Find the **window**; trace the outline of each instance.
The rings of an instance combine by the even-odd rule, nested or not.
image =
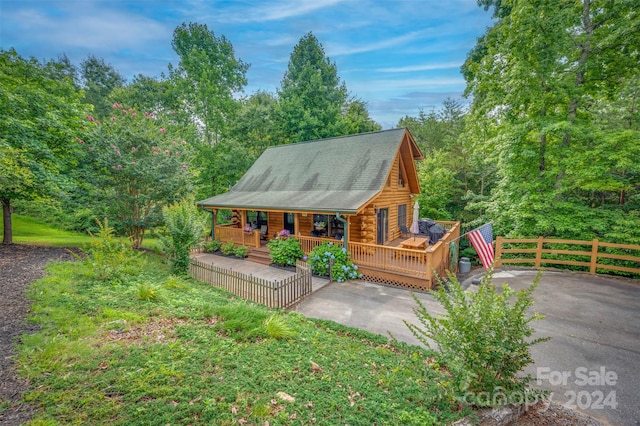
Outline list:
[[[398,205],[398,226],[402,225],[406,226],[407,222],[407,205],[405,204],[400,204],[402,205]]]
[[[246,211],[246,223],[250,225],[255,229],[259,229],[263,225],[267,225],[267,212],[259,211]]]

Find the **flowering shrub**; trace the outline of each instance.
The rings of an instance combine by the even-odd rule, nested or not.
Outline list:
[[[162,223],[162,207],[178,201],[189,192],[192,176],[188,166],[190,155],[190,147],[180,136],[180,130],[166,121],[165,117],[151,113],[138,114],[132,107],[128,109],[115,102],[113,106],[114,116],[102,122],[88,115],[83,137],[75,140],[83,148],[80,164],[86,165],[92,169],[90,173],[95,185],[103,190],[102,197],[114,224],[132,239],[133,247],[140,248],[146,230]]]
[[[267,246],[269,249],[272,262],[280,266],[288,266],[295,265],[297,260],[301,259],[304,254],[299,241],[295,238],[279,238],[268,241]]]
[[[332,242],[324,242],[320,245],[315,247],[311,252],[309,256],[312,269],[315,274],[323,276],[329,276],[331,271],[332,279],[338,282],[343,282],[352,279],[358,279],[363,276],[358,271],[358,267],[349,259],[350,253],[343,247]]]

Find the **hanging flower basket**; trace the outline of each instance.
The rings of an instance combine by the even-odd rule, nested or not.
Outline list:
[[[325,229],[326,227],[326,222],[315,222],[314,225],[315,229],[319,231],[321,231]]]

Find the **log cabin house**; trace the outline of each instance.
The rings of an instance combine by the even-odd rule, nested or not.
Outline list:
[[[351,253],[352,259],[366,279],[375,282],[424,290],[432,288],[435,278],[433,274],[443,275],[449,267],[449,242],[459,237],[459,222],[437,222],[447,230],[444,237],[434,244],[410,248],[403,248],[403,243],[412,237],[402,231],[410,228],[413,212],[413,196],[420,193],[420,189],[415,160],[421,160],[423,156],[409,131],[404,128],[396,129],[269,147],[230,191],[198,202],[199,207],[212,212],[212,237],[224,242],[230,241],[252,247],[248,259],[269,261],[266,241],[277,237],[283,229],[299,240],[305,253],[328,239],[347,248]],[[224,225],[216,224],[216,215],[220,209],[231,210],[231,222]]]

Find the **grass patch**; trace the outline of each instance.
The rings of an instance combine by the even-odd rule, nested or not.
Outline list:
[[[42,245],[60,247],[82,247],[90,243],[91,237],[86,233],[73,232],[56,228],[48,224],[41,220],[27,216],[16,214],[12,214],[12,221],[13,240],[15,243],[35,245]],[[158,240],[154,238],[146,238],[143,242],[143,248],[154,250],[158,249]],[[4,235],[4,226],[0,223],[0,240]]]
[[[467,414],[472,410],[455,402],[447,389],[448,377],[429,363],[432,354],[421,348],[390,341],[385,337],[323,321],[309,319],[295,312],[276,311],[248,302],[198,281],[172,276],[158,256],[146,253],[138,275],[115,281],[95,279],[87,262],[53,263],[48,268],[49,275],[32,286],[29,294],[34,303],[30,320],[40,325],[38,333],[25,337],[19,348],[19,372],[32,383],[24,399],[40,407],[32,424],[84,424],[101,425],[124,424],[264,424],[277,425],[300,424],[446,424]],[[161,293],[160,298],[141,297],[141,283]]]

